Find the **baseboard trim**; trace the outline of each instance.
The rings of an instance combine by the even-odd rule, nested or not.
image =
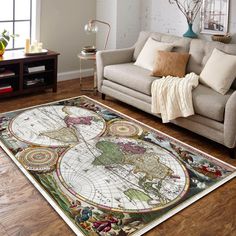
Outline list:
[[[76,79],[80,78],[80,71],[78,70],[74,70],[76,71],[72,71],[66,72],[58,73],[58,81],[64,81],[69,80]],[[93,74],[93,69],[91,68],[87,69],[84,69],[81,71],[82,77],[86,77],[94,75]]]

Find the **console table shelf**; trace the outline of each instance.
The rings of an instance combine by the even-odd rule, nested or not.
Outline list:
[[[0,98],[15,96],[41,91],[47,89],[52,89],[55,93],[57,90],[57,71],[58,57],[59,53],[51,51],[44,55],[26,56],[23,51],[16,50],[14,51],[7,51],[0,59]],[[38,71],[34,71],[30,72],[30,69],[38,68],[42,67],[42,70]],[[7,91],[1,93],[1,89]]]

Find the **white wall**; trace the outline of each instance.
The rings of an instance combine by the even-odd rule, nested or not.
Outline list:
[[[41,23],[40,36],[41,40],[44,44],[44,47],[54,50],[60,53],[59,60],[59,66],[58,68],[59,72],[64,72],[75,71],[79,69],[79,61],[77,55],[81,50],[83,46],[88,45],[95,45],[95,35],[87,35],[84,31],[84,25],[89,21],[87,20],[96,18],[96,2],[93,0],[72,0],[68,1],[62,0],[41,0]],[[85,68],[92,67],[89,63]]]
[[[97,6],[96,11],[96,19],[107,22],[111,25],[111,31],[107,47],[108,49],[112,49],[116,48],[116,35],[117,15],[117,10],[116,12],[117,6],[117,1],[115,0],[97,0],[96,2]],[[105,25],[99,24],[98,27],[99,27],[99,31],[96,36],[96,45],[98,49],[103,49],[107,32],[107,28]]]
[[[141,26],[142,30],[148,30],[177,35],[183,35],[187,30],[187,25],[186,20],[182,13],[179,10],[176,5],[172,5],[166,0],[141,0],[142,11],[141,12]],[[230,3],[229,27],[229,31],[233,36],[232,42],[236,43],[236,0],[231,0]],[[195,22],[193,27],[195,32],[198,33],[200,38],[208,39],[212,36],[208,35],[199,33],[200,31],[200,17],[199,15]]]
[[[141,29],[141,18],[140,14],[141,10],[141,1],[139,0],[117,0],[117,34],[116,32],[117,38],[117,42],[116,47],[119,48],[123,48],[132,46],[136,41],[138,36]]]
[[[186,25],[184,16],[181,15],[175,7],[169,4],[168,0],[157,0],[159,1],[151,0],[141,0],[142,7],[141,16],[141,26],[142,30],[147,30],[159,32],[164,33],[168,33],[176,35],[181,35],[185,30],[187,25]]]
[[[108,49],[121,48],[129,47],[133,45],[137,39],[139,33],[141,29],[141,18],[140,14],[141,10],[140,0],[97,0],[97,19],[102,20],[108,22],[111,26],[111,33],[108,44]],[[106,28],[99,25],[100,32],[97,33],[97,37],[96,42],[98,48],[103,50],[103,47],[106,35]]]

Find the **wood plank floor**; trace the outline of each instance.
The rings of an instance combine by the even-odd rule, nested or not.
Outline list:
[[[8,235],[13,236],[44,235],[67,236],[74,235],[70,229],[35,188],[32,185],[9,158],[0,158],[0,236]],[[148,236],[185,236],[189,235],[194,236],[217,236],[236,235],[236,178],[224,185],[163,223],[146,234]],[[174,125],[170,124],[162,124],[161,120],[123,103],[110,98],[102,101],[99,95],[94,95],[91,93],[83,93],[89,96],[140,121],[166,133],[197,148],[233,165],[236,166],[236,161],[229,158],[228,150],[222,146]],[[47,92],[4,100],[0,100],[0,112],[3,112],[45,103],[75,96],[81,95],[79,88],[79,82],[75,80],[71,81],[60,82],[58,86],[58,93]],[[85,82],[87,86],[91,85],[92,81],[89,77]]]

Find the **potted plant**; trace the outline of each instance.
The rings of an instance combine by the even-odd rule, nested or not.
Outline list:
[[[196,18],[196,17],[198,14],[202,4],[202,0],[169,0],[169,3],[172,4],[176,4],[180,11],[182,12],[186,19],[188,24],[188,31],[182,36],[192,38],[197,38],[197,34],[193,32],[192,27],[193,23]]]
[[[17,36],[15,35],[9,35],[9,32],[6,30],[5,30],[1,33],[0,34],[0,58],[4,53],[6,48],[10,40],[10,38],[13,38]]]

